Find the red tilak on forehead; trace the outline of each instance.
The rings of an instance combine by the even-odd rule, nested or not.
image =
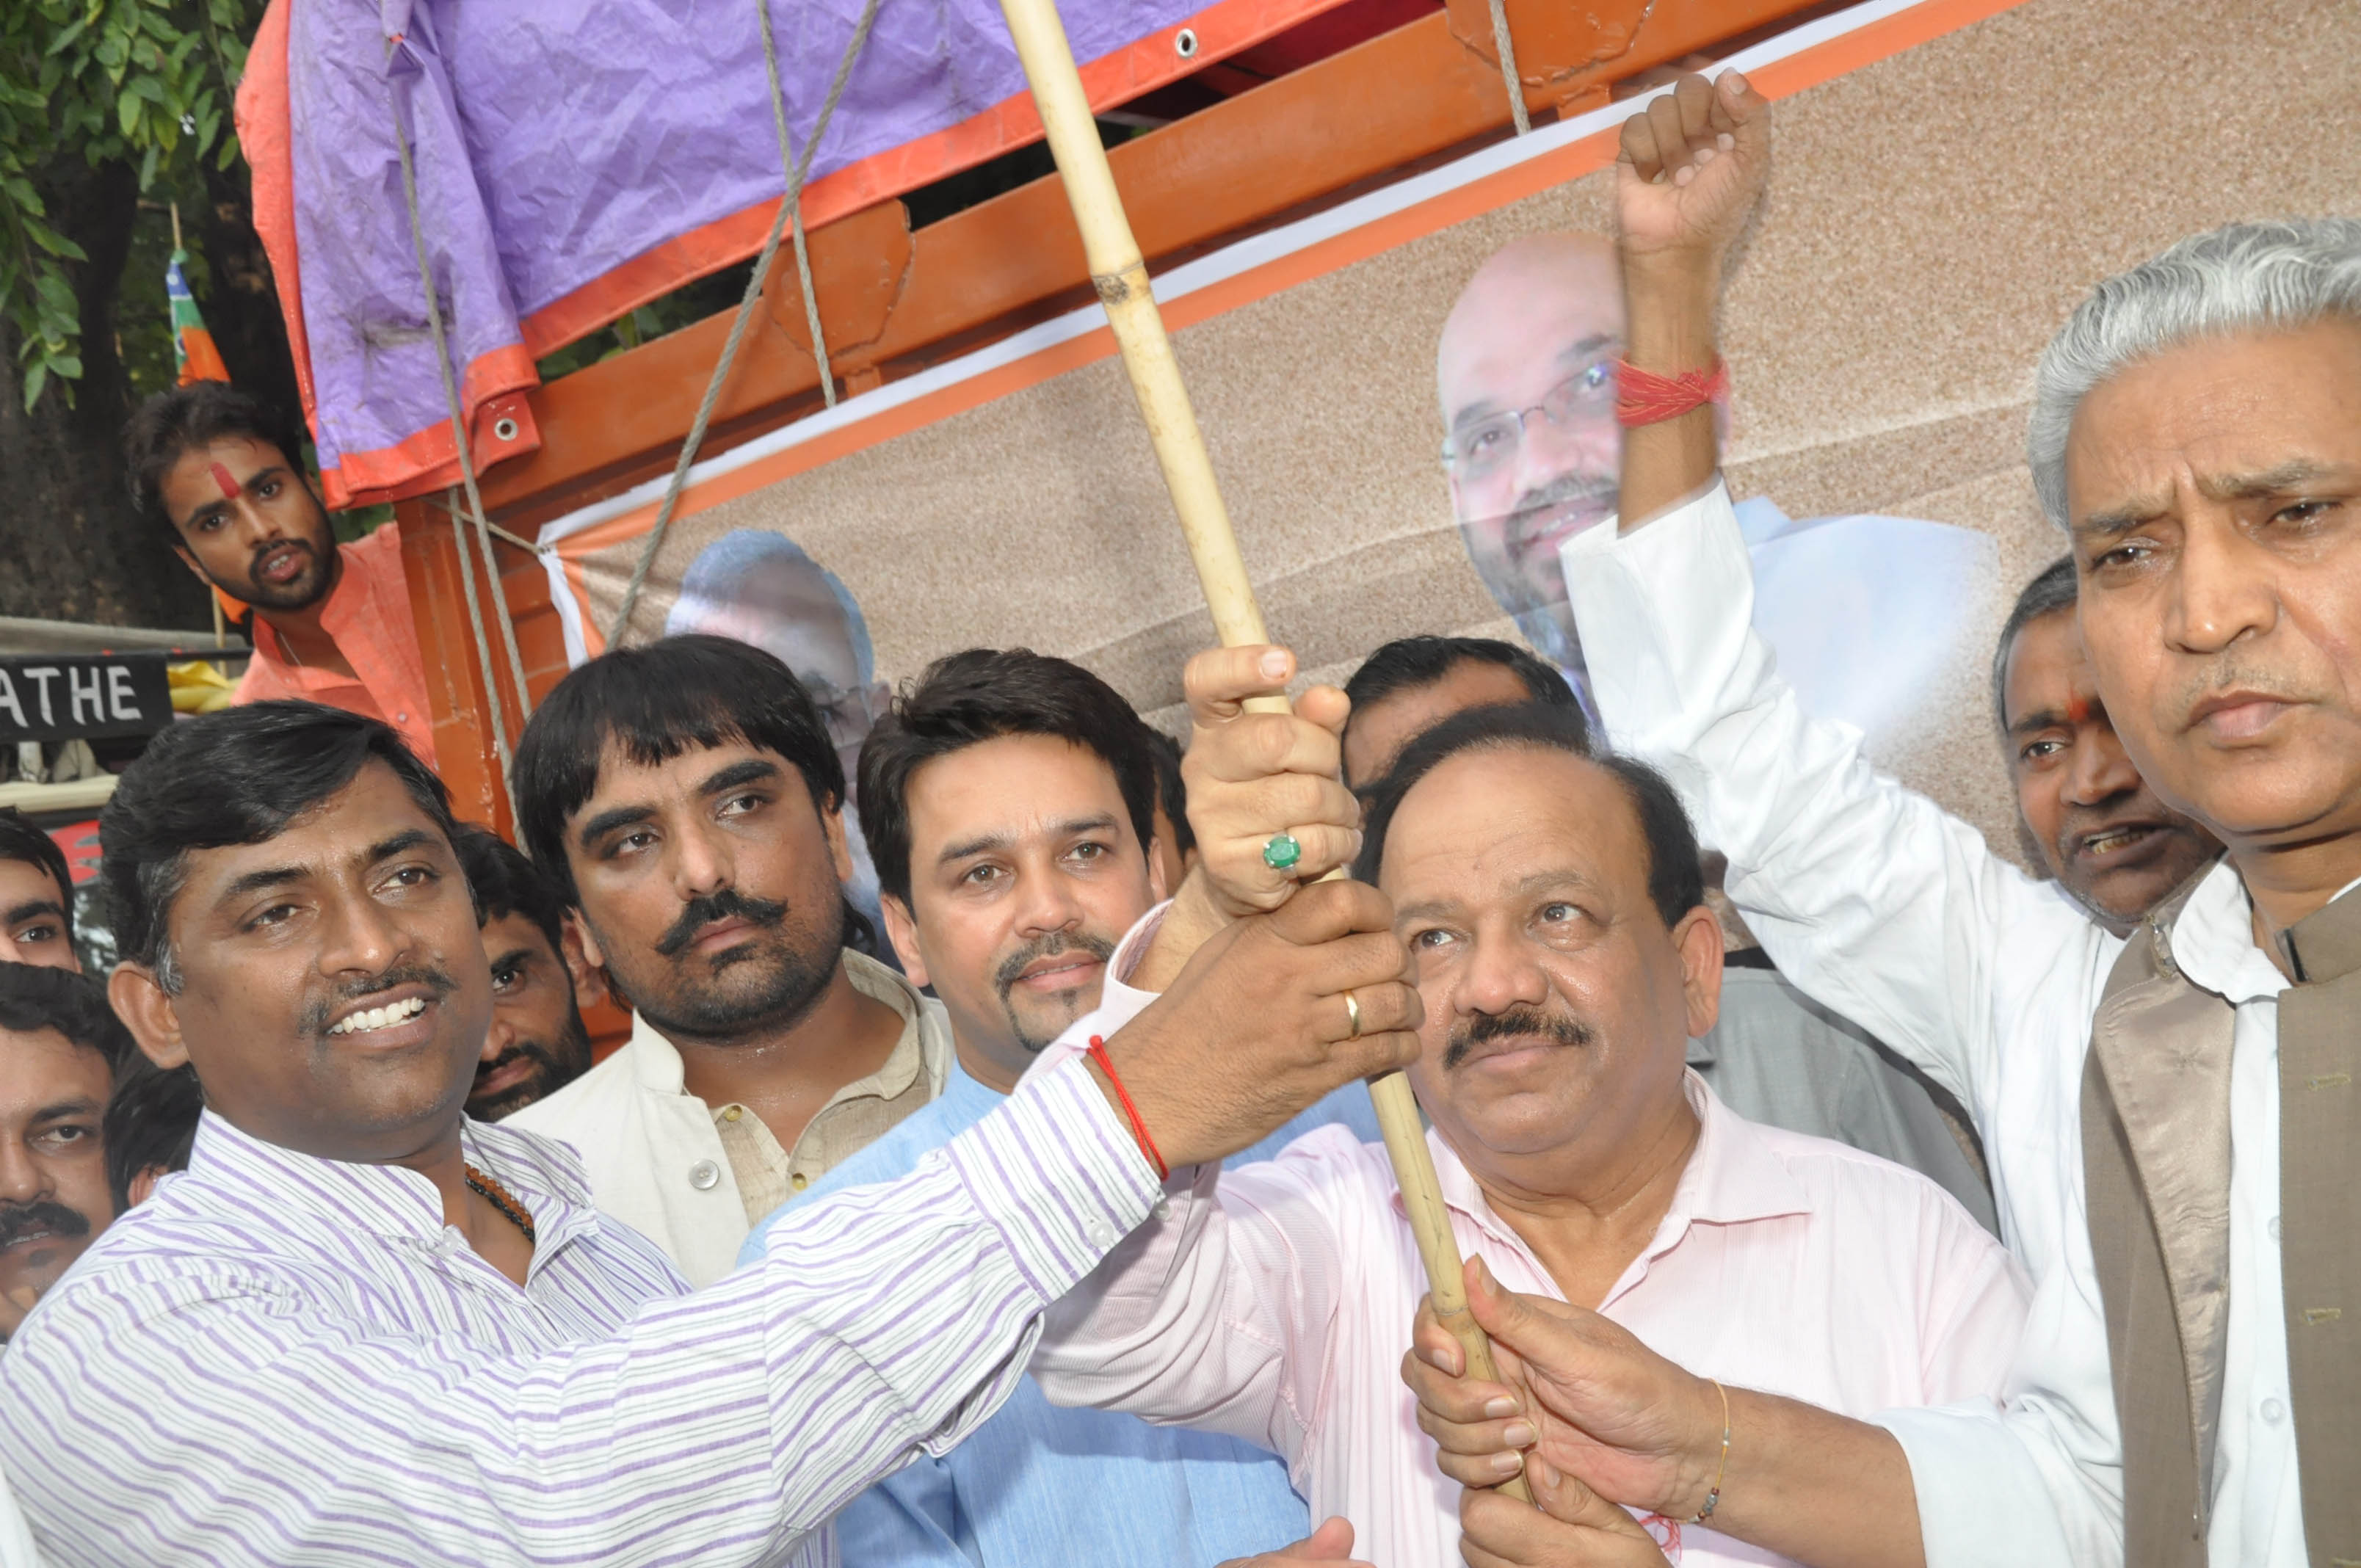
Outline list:
[[[234,500],[238,499],[242,492],[239,485],[228,469],[216,460],[209,465],[211,473],[225,499]]]
[[[2093,712],[2093,705],[2091,699],[2079,694],[2070,698],[2067,707],[2067,716],[2070,723],[2080,726],[2089,721]]]

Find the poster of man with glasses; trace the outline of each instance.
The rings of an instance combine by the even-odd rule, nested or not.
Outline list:
[[[1611,242],[1591,235],[1546,232],[1520,238],[1489,256],[1470,278],[1444,322],[1436,352],[1443,457],[1456,521],[1471,562],[1494,598],[1537,650],[1565,668],[1589,707],[1584,659],[1568,605],[1559,551],[1572,537],[1615,516],[1620,444],[1614,367],[1623,350],[1620,279]],[[1770,499],[1751,499],[1738,509],[1756,564],[1756,622],[1808,710],[1855,724],[1875,742],[1909,736],[1929,718],[1928,705],[1959,700],[1954,674],[1974,668],[1976,639],[1997,580],[1997,553],[1990,534],[1927,521],[1867,515],[1790,521]]]

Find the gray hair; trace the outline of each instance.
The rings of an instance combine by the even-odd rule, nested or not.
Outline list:
[[[2299,327],[2331,315],[2361,320],[2361,219],[2333,217],[2234,224],[2184,239],[2151,259],[2099,284],[2055,335],[2039,362],[2028,433],[2028,461],[2044,510],[2061,528],[2068,526],[2065,456],[2072,417],[2084,395],[2128,366],[2191,340]]]

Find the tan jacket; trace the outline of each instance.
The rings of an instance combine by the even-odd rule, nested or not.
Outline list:
[[[2083,1080],[2082,1124],[2090,1232],[2104,1310],[2125,1458],[2125,1563],[2132,1568],[2207,1568],[2207,1515],[2224,1367],[2229,1279],[2230,1092],[2235,1008],[2185,979],[2170,954],[2170,928],[2196,884],[2193,880],[2136,931],[2112,972],[2096,1018]],[[2281,936],[2281,958],[2297,982],[2279,996],[2281,1245],[2290,1379],[2308,1554],[2314,1568],[2361,1568],[2361,891],[2342,897]]]

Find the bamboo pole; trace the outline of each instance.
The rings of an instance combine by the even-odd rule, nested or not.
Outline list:
[[[1119,197],[1054,0],[1002,0],[1002,6],[1082,236],[1092,279],[1109,321],[1194,563],[1220,641],[1226,646],[1264,643],[1269,640],[1153,293],[1148,275]],[[1497,1379],[1488,1339],[1467,1310],[1460,1257],[1412,1091],[1403,1072],[1392,1071],[1367,1085],[1423,1263],[1436,1314],[1463,1347],[1471,1376]],[[1285,697],[1250,699],[1246,707],[1261,711],[1288,711]],[[1521,1500],[1532,1501],[1521,1475],[1499,1488]]]

